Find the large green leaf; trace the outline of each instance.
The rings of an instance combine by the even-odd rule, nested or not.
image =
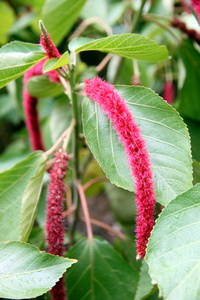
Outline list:
[[[35,219],[37,209],[41,191],[43,182],[43,177],[45,172],[46,166],[46,162],[47,158],[44,154],[43,158],[37,168],[35,174],[29,181],[23,194],[20,217],[20,241],[24,241],[24,242],[28,241],[29,236]]]
[[[39,251],[39,249],[31,245],[18,242],[5,242],[0,244],[0,297],[11,299],[24,299],[36,297],[46,292],[52,288],[65,271],[69,267],[76,262],[76,260],[52,255],[44,252]]]
[[[138,277],[137,274],[131,266],[105,241],[101,239],[94,238],[93,241],[88,241],[87,239],[83,239],[72,248],[68,254],[71,257],[77,258],[78,262],[75,266],[71,268],[67,274],[68,294],[68,299],[71,300],[91,299],[100,300],[104,299],[109,300],[115,300],[122,299],[122,294],[124,299],[129,300],[133,300],[135,294]]]
[[[185,78],[179,80],[183,80],[183,84],[180,90],[178,97],[180,100],[180,105],[178,109],[183,116],[189,117],[195,120],[200,121],[200,103],[199,99],[200,91],[200,84],[199,86],[200,78],[200,53],[194,47],[192,41],[188,40],[181,45],[180,49],[180,53],[185,69]],[[183,70],[180,70],[180,77],[184,73]]]
[[[46,0],[44,6],[43,5],[42,17],[45,26],[50,34],[51,37],[55,44],[59,44],[64,37],[69,31],[75,22],[82,8],[86,1],[87,0],[58,0],[60,1],[54,0]]]
[[[30,95],[31,95],[34,97],[45,98],[50,97],[54,97],[62,93],[63,92],[63,88],[62,84],[53,82],[50,81],[47,75],[41,75],[37,76],[31,77],[27,84],[27,89]]]
[[[156,283],[157,282],[160,290],[160,294],[169,300],[178,300],[199,299],[200,291],[200,279],[199,275],[200,271],[200,223],[199,219],[200,211],[200,183],[186,192],[180,195],[168,204],[161,214],[155,225],[148,243],[146,258],[150,268],[150,274]]]
[[[147,37],[137,34],[126,33],[118,35],[114,35],[88,42],[86,42],[81,38],[82,43],[83,45],[76,48],[78,42],[78,38],[72,41],[69,46],[71,51],[73,50],[77,53],[84,51],[98,50],[102,52],[111,53],[125,57],[131,59],[135,59],[150,62],[154,62],[166,60],[168,59],[168,52],[166,46],[160,46],[153,40]]]
[[[43,154],[42,150],[31,154],[25,159],[17,164],[12,168],[0,174],[0,229],[1,227],[0,236],[0,241],[11,240],[19,240],[20,224],[20,214],[22,197],[26,187],[30,180],[35,174],[38,167],[44,160]]]
[[[192,186],[192,166],[189,135],[185,124],[176,111],[161,98],[151,90],[143,87],[129,86],[118,86],[117,88],[123,98],[125,99],[128,106],[132,113],[134,118],[141,130],[142,135],[145,140],[152,164],[157,197],[157,201],[163,205],[166,205],[171,200]],[[84,131],[88,145],[111,182],[120,187],[133,191],[133,181],[122,144],[119,141],[116,133],[106,115],[102,112],[101,108],[88,98],[85,98],[83,102],[83,119]]]
[[[45,57],[45,54],[43,48],[39,45],[15,41],[8,44],[0,48],[0,89],[4,86],[9,82],[19,77],[30,68]]]

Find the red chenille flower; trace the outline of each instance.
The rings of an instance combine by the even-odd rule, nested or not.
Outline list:
[[[25,117],[26,126],[29,134],[31,146],[34,151],[39,150],[43,150],[44,152],[44,147],[42,139],[42,135],[40,129],[38,114],[37,109],[38,99],[34,97],[31,96],[28,92],[26,85],[29,80],[34,76],[42,75],[43,73],[43,66],[47,59],[43,59],[43,60],[39,62],[31,68],[24,74],[23,85],[23,102]],[[53,70],[47,73],[48,77],[49,76],[50,81],[57,82],[59,82],[59,77],[56,71]]]
[[[172,104],[174,100],[174,87],[172,82],[165,82],[163,90],[163,99],[167,101],[167,103]]]
[[[199,20],[200,23],[200,0],[191,0],[191,5],[192,3],[193,8],[195,11]]]
[[[127,156],[129,167],[130,165],[132,176],[135,178],[136,192],[137,217],[136,221],[137,255],[137,259],[143,258],[145,255],[146,248],[149,237],[154,224],[154,219],[155,199],[153,178],[151,168],[150,160],[146,148],[145,142],[143,139],[139,128],[134,120],[133,116],[126,103],[112,85],[99,78],[85,80],[85,93],[94,101],[101,106],[102,110],[106,114],[113,124],[113,126],[119,136],[119,139],[124,147]]]
[[[64,222],[63,215],[64,188],[64,180],[68,166],[67,159],[68,161],[68,155],[64,152],[63,148],[59,148],[59,150],[54,154],[55,160],[54,166],[50,174],[50,182],[48,191],[47,206],[46,231],[46,239],[48,243],[49,247],[48,251],[52,254],[62,256],[64,251],[64,239],[65,229],[63,223]],[[65,286],[63,278],[59,279],[61,280],[51,289],[52,300],[66,300],[66,293]]]

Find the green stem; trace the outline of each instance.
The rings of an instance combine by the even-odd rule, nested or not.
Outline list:
[[[133,21],[130,32],[134,33],[136,30],[140,21],[143,10],[146,0],[142,0],[140,8],[138,12],[136,13],[135,13]],[[114,78],[112,83],[114,84],[116,81],[120,72],[124,59],[122,56],[121,58],[116,69],[115,77]]]
[[[76,186],[77,181],[80,177],[79,166],[79,119],[78,106],[77,97],[73,89],[75,85],[74,77],[74,73],[72,70],[71,75],[71,76],[69,81],[71,89],[71,96],[73,111],[73,117],[76,122],[76,124],[74,128],[73,143],[73,204],[76,208],[75,214],[74,215],[72,224],[71,224],[69,229],[70,233],[70,242],[72,245],[73,241],[73,237],[76,226],[78,213],[79,203],[79,198],[78,194],[77,185]]]

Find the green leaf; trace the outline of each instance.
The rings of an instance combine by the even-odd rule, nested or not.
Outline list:
[[[180,90],[178,97],[180,100],[180,105],[178,109],[183,116],[189,117],[195,120],[200,121],[200,100],[199,102],[200,86],[199,84],[200,80],[200,52],[195,49],[193,45],[193,41],[188,40],[184,42],[180,48],[180,53],[185,69],[185,78],[180,80],[183,80],[183,84]],[[183,70],[180,70],[180,77],[184,73]],[[179,79],[179,84],[181,84],[180,81]]]
[[[7,33],[10,28],[11,27],[13,23],[15,18],[15,14],[14,11],[8,3],[4,2],[0,2],[0,44],[3,44],[7,42]]]
[[[46,28],[55,44],[59,44],[69,31],[73,25],[76,21],[81,10],[86,1],[87,0],[76,0],[78,1],[70,0],[58,0],[60,1],[52,0],[46,0],[46,1],[43,7],[42,16],[43,21]]]
[[[18,242],[5,242],[0,244],[0,297],[11,299],[25,299],[39,296],[51,289],[59,279],[68,267],[77,262],[76,260],[52,255],[41,251],[34,246]]]
[[[7,83],[18,78],[30,68],[45,57],[45,54],[43,48],[39,45],[15,41],[8,44],[0,48],[0,88],[4,87]]]
[[[148,273],[149,268],[148,265],[145,260],[143,260],[140,272],[140,276],[137,288],[136,295],[134,299],[135,300],[137,300],[146,299],[145,295],[146,297],[152,291],[153,287],[153,286],[151,282],[151,278],[149,274]]]
[[[190,140],[186,126],[176,111],[161,98],[151,90],[143,87],[129,86],[118,86],[117,89],[126,102],[133,115],[134,118],[140,128],[143,137],[146,143],[148,152],[150,156],[156,189],[157,201],[163,205],[166,205],[171,200],[192,186],[192,165],[190,149]],[[83,102],[83,123],[85,136],[89,147],[111,182],[120,187],[133,191],[133,181],[122,144],[119,141],[116,133],[106,115],[102,112],[101,108],[88,98],[85,98]]]
[[[27,89],[30,95],[31,95],[34,97],[43,98],[54,97],[62,93],[63,92],[63,88],[62,84],[50,81],[48,75],[38,75],[40,76],[35,76],[30,79],[27,84]]]
[[[135,294],[137,281],[138,279],[137,274],[134,270],[105,240],[94,238],[93,241],[88,241],[87,239],[83,239],[74,246],[68,253],[69,257],[74,257],[78,259],[78,263],[67,272],[68,296],[70,300],[85,299],[89,300],[90,299],[100,300],[104,299],[109,300],[115,300],[122,299],[123,294],[123,299],[132,300]]]
[[[53,58],[49,60],[46,61],[43,67],[43,72],[45,73],[50,71],[61,67],[68,64],[69,62],[69,58],[68,51],[66,51],[59,59],[55,58]]]
[[[160,290],[160,294],[169,300],[178,300],[199,299],[200,289],[199,279],[200,265],[200,224],[199,220],[200,210],[200,184],[196,185],[170,202],[160,215],[160,216],[155,225],[148,243],[146,258],[150,268],[150,274],[154,281],[157,282]]]
[[[39,165],[44,161],[43,153],[42,151],[38,151],[31,154],[25,159],[17,164],[11,169],[0,174],[0,229],[1,227],[0,236],[0,241],[11,240],[19,240],[20,224],[20,215],[21,203],[26,186],[29,182],[30,179],[34,176]]]
[[[75,50],[84,45],[92,41],[94,41],[96,40],[91,38],[85,37],[77,37],[79,38],[75,38],[69,43],[68,47],[71,53],[72,52],[76,52]]]
[[[45,172],[46,166],[47,156],[44,155],[42,159],[35,172],[35,175],[31,178],[26,186],[25,191],[24,191],[22,200],[20,218],[20,236],[19,234],[20,241],[27,242],[35,219],[37,209],[41,191],[43,182],[43,177]]]
[[[166,60],[168,59],[168,52],[166,46],[160,46],[153,40],[147,37],[138,34],[124,33],[124,34],[108,36],[108,37],[95,40],[85,44],[75,49],[75,52],[78,53],[84,51],[88,51],[97,50],[102,52],[111,53],[125,57],[131,59],[135,59],[150,62],[156,62]],[[73,47],[72,41],[70,46]],[[73,43],[77,43],[76,39]]]

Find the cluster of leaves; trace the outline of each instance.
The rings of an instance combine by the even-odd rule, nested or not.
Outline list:
[[[144,8],[146,12],[137,24],[137,34],[126,33],[132,31],[132,21],[138,18],[142,1],[122,1],[50,0],[42,1],[19,0],[0,3],[1,22],[0,37],[0,45],[12,41],[0,49],[0,135],[2,140],[0,163],[0,258],[0,297],[14,299],[30,298],[39,296],[47,292],[70,266],[78,260],[67,272],[66,281],[69,300],[76,299],[158,299],[158,288],[162,297],[169,299],[185,299],[198,297],[200,288],[198,272],[200,256],[198,210],[200,206],[200,185],[192,186],[200,181],[200,169],[199,138],[198,129],[200,120],[199,51],[193,41],[184,38],[177,29],[166,30],[170,20],[176,12],[176,3],[166,6],[167,1],[146,1]],[[41,150],[30,154],[28,137],[25,129],[22,105],[22,74],[46,56],[38,42],[39,38],[38,21],[41,17],[53,40],[63,54],[61,58],[48,61],[45,65],[44,72],[69,64],[72,69],[76,55],[75,81],[80,84],[83,79],[98,75],[98,65],[108,52],[113,54],[108,66],[101,70],[101,75],[111,82],[125,84],[115,86],[126,101],[144,137],[152,163],[159,212],[161,204],[164,208],[156,223],[148,244],[146,259],[141,262],[135,260],[134,238],[129,235],[133,231],[135,214],[133,181],[131,177],[124,150],[110,122],[98,106],[89,99],[78,95],[79,106],[80,133],[84,133],[88,147],[82,141],[79,151],[83,182],[105,175],[111,183],[97,185],[88,190],[88,196],[93,197],[100,192],[106,194],[116,221],[121,227],[126,238],[110,238],[112,245],[102,238],[95,238],[91,241],[83,237],[83,233],[77,230],[74,237],[77,242],[71,247],[71,241],[66,233],[66,258],[54,256],[41,251],[46,249],[44,235],[46,186],[49,180],[45,171],[48,157]],[[38,107],[45,146],[48,150],[71,123],[72,111],[68,96],[63,93],[63,86],[49,81],[46,75],[36,76],[29,80],[27,88],[31,95],[40,99]],[[173,79],[176,95],[173,108],[149,88],[161,95],[166,77],[165,68]],[[66,42],[83,19],[86,25],[82,38],[73,38],[70,43]],[[133,74],[137,72],[137,67],[132,65],[133,58],[137,63],[140,73],[139,80],[144,87],[131,85]],[[195,23],[194,16],[184,14],[178,6],[185,21]],[[67,183],[73,185],[72,175],[69,171]],[[159,22],[145,22],[145,16],[152,21],[158,18]],[[124,58],[120,61],[116,60],[116,55]],[[192,144],[193,162],[190,156]],[[154,40],[158,42],[167,46],[159,46]],[[167,61],[170,53],[172,63]],[[91,158],[90,150],[96,159]],[[192,177],[192,163],[194,176]]]

